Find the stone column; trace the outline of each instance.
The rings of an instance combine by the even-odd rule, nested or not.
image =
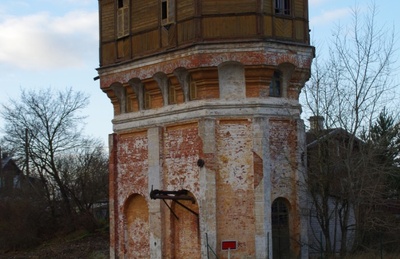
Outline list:
[[[215,129],[215,119],[204,119],[199,122],[199,134],[203,142],[203,154],[199,156],[205,163],[203,167],[200,167],[200,189],[201,197],[199,197],[200,225],[201,243],[201,258],[207,258],[207,244],[206,233],[208,237],[208,245],[216,252],[217,245],[216,243],[217,239],[216,204],[216,168],[215,154],[216,150]],[[212,255],[211,250],[209,255]]]
[[[160,128],[156,127],[148,129],[148,187],[148,191],[150,194],[151,189],[162,189],[162,174],[160,158],[161,147],[160,143],[161,137],[162,132]],[[163,248],[162,239],[162,235],[161,204],[161,200],[149,200],[149,212],[150,240],[150,259],[162,259],[162,246]]]
[[[271,258],[272,254],[271,229],[271,183],[269,162],[269,151],[268,138],[267,119],[262,117],[256,117],[253,121],[253,143],[254,161],[255,197],[256,241],[256,258]]]

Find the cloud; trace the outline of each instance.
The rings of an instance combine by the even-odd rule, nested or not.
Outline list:
[[[341,9],[336,9],[328,11],[324,11],[321,15],[315,16],[310,18],[310,27],[324,26],[328,23],[336,22],[350,14],[351,10],[350,8],[339,8]]]
[[[0,64],[7,64],[21,68],[31,70],[50,69],[82,66],[88,51],[93,51],[97,55],[98,33],[98,12],[71,12],[57,18],[46,13],[38,13],[31,15],[21,17],[17,16],[6,16],[0,22]]]

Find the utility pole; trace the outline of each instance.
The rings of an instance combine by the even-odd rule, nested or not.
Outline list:
[[[26,176],[29,176],[29,151],[28,134],[28,128],[26,128],[25,131],[25,160],[26,172]]]

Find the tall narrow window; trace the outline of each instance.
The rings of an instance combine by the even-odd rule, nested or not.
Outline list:
[[[124,0],[118,0],[118,8],[123,8],[124,4]]]
[[[151,107],[151,96],[149,92],[145,89],[144,92],[144,109],[150,109]]]
[[[161,23],[164,27],[165,26],[169,25],[175,22],[175,0],[161,0]]]
[[[275,13],[277,14],[290,15],[291,13],[291,5],[290,1],[292,0],[275,0]]]
[[[281,74],[279,71],[275,71],[271,80],[269,92],[270,93],[269,95],[273,97],[280,97],[281,95]]]
[[[161,9],[162,7],[161,15],[161,19],[164,20],[168,18],[168,10],[167,1],[165,0],[163,0],[162,3]]]
[[[118,6],[117,13],[117,38],[121,38],[126,36],[129,35],[129,0],[117,0],[117,8]]]
[[[273,254],[273,258],[290,258],[290,245],[289,222],[289,210],[287,205],[287,201],[283,198],[277,198],[273,203],[271,208],[272,230]]]
[[[177,102],[177,98],[176,87],[173,85],[172,85],[170,80],[168,80],[168,104],[176,104]]]
[[[196,100],[197,98],[197,89],[198,91],[197,86],[195,80],[193,80],[192,76],[190,76],[189,85],[189,100]]]

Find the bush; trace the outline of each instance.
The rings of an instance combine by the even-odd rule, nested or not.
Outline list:
[[[44,212],[40,207],[31,200],[13,199],[2,199],[0,202],[0,249],[5,250],[14,250],[32,247],[38,245],[41,240],[42,227],[47,224]]]

